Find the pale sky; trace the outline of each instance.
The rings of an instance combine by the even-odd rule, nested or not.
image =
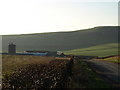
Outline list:
[[[90,28],[98,26],[117,26],[118,24],[118,0],[0,0],[0,35],[13,34],[17,34],[36,33],[49,32],[66,31],[70,31],[84,29]]]

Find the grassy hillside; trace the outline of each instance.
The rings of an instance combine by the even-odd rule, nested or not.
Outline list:
[[[69,54],[80,55],[86,55],[99,56],[103,56],[116,55],[118,54],[118,44],[116,43],[112,43],[110,44],[106,44],[94,46],[86,48],[72,50],[66,51],[64,51],[65,54]]]
[[[118,27],[116,26],[107,26],[103,27],[98,27],[82,30],[73,31],[69,32],[61,32],[45,33],[31,34],[15,35],[3,35],[2,37],[3,51],[7,51],[7,47],[9,42],[14,42],[17,46],[17,51],[34,50],[58,50],[56,51],[61,50],[59,51],[67,50],[71,50],[75,49],[91,47],[92,46],[105,44],[110,43],[117,43],[118,41]]]

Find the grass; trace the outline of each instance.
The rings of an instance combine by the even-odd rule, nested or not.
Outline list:
[[[110,86],[102,79],[84,62],[79,59],[77,59],[76,58],[75,63],[73,67],[73,74],[70,78],[70,81],[68,85],[69,85],[68,88],[109,88]],[[4,74],[8,74],[8,75],[12,73],[16,70],[29,64],[34,64],[39,63],[44,64],[49,63],[49,61],[56,59],[53,57],[49,57],[33,56],[17,55],[3,55],[2,58],[3,66],[2,64],[3,68],[3,77],[4,79]]]
[[[24,67],[26,65],[31,64],[42,63],[40,64],[48,63],[50,63],[48,62],[55,59],[52,57],[48,57],[34,56],[19,55],[2,55],[2,70],[3,76],[5,74],[9,74],[13,72],[21,67]]]
[[[75,66],[73,68],[73,75],[71,79],[71,87],[74,88],[110,88],[111,86],[106,82],[98,75],[87,65],[88,64],[84,62],[78,59],[78,60],[75,61]]]
[[[119,60],[120,57],[118,56],[114,56],[112,57],[111,57],[103,59],[99,59],[99,60],[111,62],[120,64],[120,58]]]
[[[77,55],[84,55],[88,56],[86,55],[90,56],[88,55],[93,56],[100,56],[101,57],[113,55],[118,55],[118,43],[112,43],[110,44],[106,44],[102,45],[94,46],[88,48],[84,48],[78,49],[67,51],[62,51],[66,54],[70,54]]]

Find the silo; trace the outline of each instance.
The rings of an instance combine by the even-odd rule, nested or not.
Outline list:
[[[12,55],[16,54],[16,45],[12,43],[11,42],[8,46],[8,54],[11,54]]]

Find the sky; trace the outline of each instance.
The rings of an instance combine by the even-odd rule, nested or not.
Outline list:
[[[118,24],[118,0],[0,0],[0,35],[17,34],[37,33],[49,32],[66,31],[71,31],[85,29],[94,27],[99,26],[117,26]]]

